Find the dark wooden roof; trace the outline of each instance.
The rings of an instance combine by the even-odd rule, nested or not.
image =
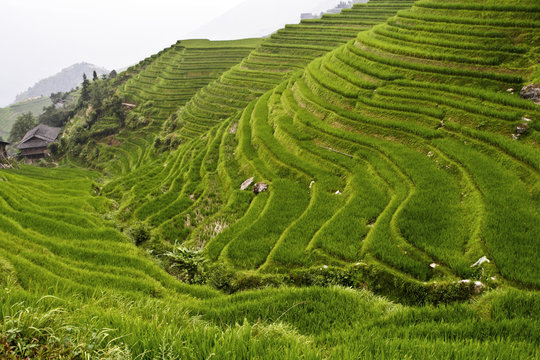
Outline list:
[[[3,141],[0,140],[0,145],[9,145],[10,143]]]
[[[56,141],[62,129],[58,128],[51,127],[41,124],[27,132],[17,147],[19,149],[24,149],[46,147],[52,142]]]

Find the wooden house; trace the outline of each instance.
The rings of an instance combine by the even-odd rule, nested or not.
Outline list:
[[[7,153],[6,148],[9,143],[2,141],[0,141],[0,162],[1,162],[6,159],[7,159]]]
[[[21,151],[21,155],[30,159],[36,159],[45,157],[50,155],[48,149],[48,145],[54,142],[56,142],[61,131],[61,129],[47,126],[42,123],[28,132],[25,135],[17,147]]]

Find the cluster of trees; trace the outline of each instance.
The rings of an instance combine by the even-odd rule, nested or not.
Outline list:
[[[108,76],[104,75],[100,77],[94,72],[92,80],[89,80],[84,74],[76,109],[78,113],[83,120],[73,127],[68,138],[63,138],[57,151],[62,154],[68,154],[74,157],[89,161],[99,156],[99,150],[96,145],[96,139],[98,139],[116,132],[124,126],[126,117],[125,111],[122,105],[122,99],[116,92],[117,88],[125,79],[118,76],[114,69]]]
[[[122,121],[124,120],[124,113],[122,107],[122,100],[116,93],[116,88],[115,83],[111,80],[117,77],[117,73],[113,70],[108,77],[105,75],[100,79],[94,70],[92,83],[89,81],[85,73],[83,76],[83,80],[79,100],[77,106],[78,109],[84,109],[89,108],[90,110],[87,121],[88,129],[100,118],[106,116],[113,116]]]
[[[43,124],[54,127],[64,127],[66,123],[80,111],[91,108],[86,126],[91,127],[101,116],[118,116],[118,118],[123,119],[123,112],[121,107],[122,101],[115,93],[115,88],[112,84],[111,80],[117,77],[117,72],[113,70],[109,75],[103,75],[100,79],[95,70],[93,73],[93,78],[90,82],[85,73],[83,76],[83,82],[81,87],[68,92],[59,92],[51,94],[50,98],[53,103],[49,106],[44,108],[42,114],[36,117],[30,112],[20,115],[14,124],[10,133],[8,141],[14,144],[20,141],[27,132],[39,124]]]
[[[37,119],[30,111],[19,116],[12,127],[8,140],[10,143],[14,144],[18,142],[23,138],[26,133],[37,125]]]

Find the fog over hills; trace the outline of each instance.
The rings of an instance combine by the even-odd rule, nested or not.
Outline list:
[[[247,0],[229,11],[189,34],[190,38],[209,38],[215,40],[225,40],[249,37],[260,37],[269,35],[286,24],[292,24],[300,22],[300,14],[308,12],[319,13],[334,7],[341,1],[337,0],[324,0],[320,1],[306,0],[298,0],[293,2],[282,0],[271,1],[259,0]]]
[[[83,74],[87,74],[87,77],[91,78],[94,71],[99,75],[104,74],[108,74],[109,70],[92,64],[82,62],[71,66],[62,70],[58,73],[54,75],[41,80],[24,92],[17,95],[15,101],[19,101],[30,98],[44,96],[48,96],[52,93],[59,92],[66,92],[78,86],[82,81]]]
[[[196,38],[224,39],[248,38],[268,35],[286,23],[299,23],[301,13],[322,11],[334,7],[340,0],[300,0],[292,1],[276,0],[269,2],[258,0],[207,0],[196,2],[159,0],[150,6],[144,2],[137,2],[96,0],[81,14],[79,2],[64,0],[52,0],[44,2],[38,0],[0,1],[0,31],[7,36],[0,37],[0,47],[6,50],[7,56],[0,57],[0,106],[6,106],[13,102],[15,96],[36,82],[72,64],[83,61],[101,65],[108,69],[117,69],[135,63],[181,39]],[[227,24],[231,24],[231,29],[224,30]],[[55,39],[55,45],[51,47],[51,39]],[[39,54],[39,62],[35,57]]]

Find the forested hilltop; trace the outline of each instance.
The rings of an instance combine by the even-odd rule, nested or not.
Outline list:
[[[115,76],[87,80],[63,129],[63,138],[51,148],[58,166],[49,168],[26,166],[0,171],[0,358],[229,359],[540,359],[540,112],[540,5],[534,0],[373,0],[336,13],[286,26],[268,38],[231,41],[183,40]]]

